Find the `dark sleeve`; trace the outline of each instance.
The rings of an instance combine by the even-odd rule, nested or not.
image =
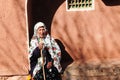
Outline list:
[[[37,61],[40,56],[40,51],[38,47],[37,46],[33,52],[33,54],[30,59],[30,65],[31,71],[30,69],[30,74],[32,74],[36,64],[37,64]]]
[[[37,60],[40,56],[40,51],[38,47],[37,46],[33,52],[33,54],[30,59],[31,62],[37,61]]]

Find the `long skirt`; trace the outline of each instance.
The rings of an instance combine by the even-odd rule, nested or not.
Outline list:
[[[58,73],[58,71],[56,67],[52,67],[49,69],[45,68],[45,74],[46,80],[62,80],[61,77],[60,73]],[[34,77],[34,80],[44,80],[43,75],[43,73],[42,69],[38,71]]]

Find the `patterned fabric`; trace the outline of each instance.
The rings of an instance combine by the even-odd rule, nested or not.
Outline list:
[[[52,67],[52,68],[48,70],[46,67],[45,72],[45,74],[46,80],[61,80],[61,78],[60,74],[59,74],[57,69],[54,67]],[[41,70],[37,72],[34,78],[34,80],[44,80],[43,75],[43,74],[42,70]]]
[[[48,33],[44,39],[42,39],[42,41],[44,44],[43,51],[46,47],[48,51],[51,56],[51,57],[53,60],[53,65],[57,68],[58,72],[61,72],[62,68],[60,64],[61,55],[61,51],[55,40],[54,40]],[[29,54],[29,60],[34,54],[34,52],[37,47],[38,49],[38,44],[40,41],[40,39],[37,35],[37,33],[34,33],[33,37],[32,38],[30,43]],[[43,64],[42,59],[41,57],[38,57],[35,67],[33,69],[33,74],[32,72],[33,78],[36,74],[36,73],[42,69],[42,62]],[[36,26],[38,27],[34,27],[34,32],[36,32],[38,31],[37,30],[41,24],[39,25]],[[45,59],[44,61],[46,61]]]

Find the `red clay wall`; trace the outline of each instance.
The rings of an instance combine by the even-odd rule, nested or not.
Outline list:
[[[28,74],[28,60],[27,56],[28,52],[27,35],[26,20],[25,7],[25,0],[0,0],[0,76],[3,76],[7,75],[5,76],[16,75],[23,75]]]
[[[89,11],[66,11],[66,2],[63,3],[58,9],[53,18],[51,30],[51,34],[56,38],[60,40],[65,46],[65,48],[70,55],[74,60],[80,60],[80,62],[90,62],[95,63],[108,62],[119,63],[120,61],[120,24],[119,26],[120,20],[120,2],[118,3],[119,5],[105,5],[105,3],[101,0],[95,0],[95,10]],[[111,3],[112,4],[112,0]]]

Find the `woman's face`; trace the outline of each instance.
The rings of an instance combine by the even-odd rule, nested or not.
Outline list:
[[[38,27],[37,33],[41,39],[42,38],[45,37],[45,28],[44,27],[40,27],[39,29]]]

